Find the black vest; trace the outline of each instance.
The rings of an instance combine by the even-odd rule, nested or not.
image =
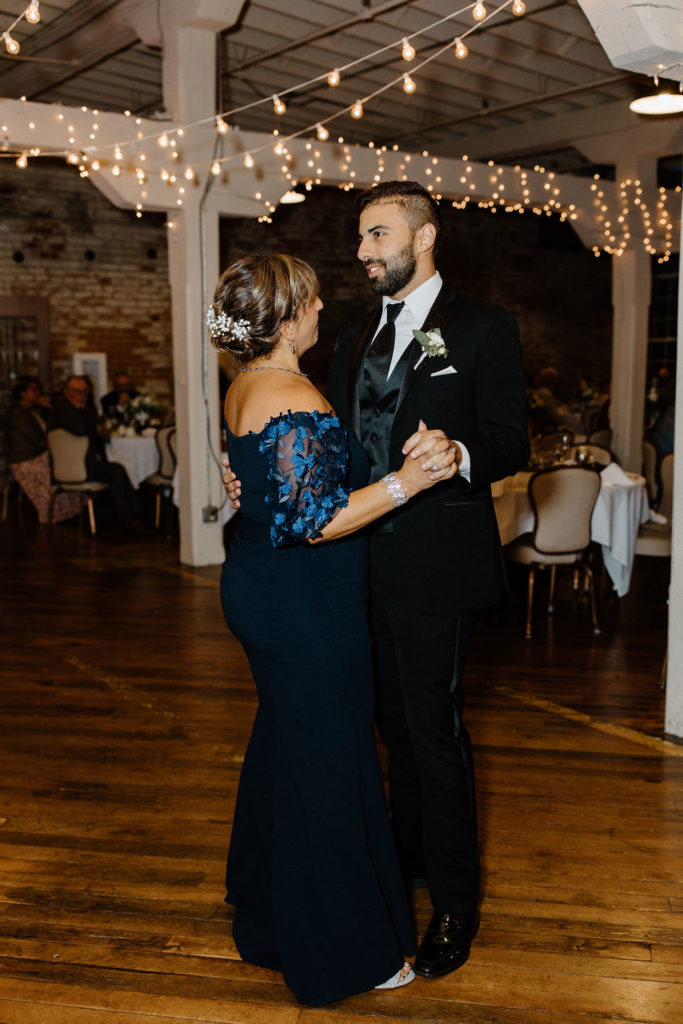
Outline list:
[[[360,440],[369,457],[371,466],[369,483],[374,483],[389,472],[389,450],[392,427],[400,389],[410,361],[409,351],[412,346],[408,346],[394,368],[388,379],[377,379],[372,362],[364,357],[359,374],[358,394],[360,417]]]

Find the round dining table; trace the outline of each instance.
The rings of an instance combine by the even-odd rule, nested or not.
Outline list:
[[[645,478],[638,474],[624,472],[615,462],[601,471],[601,486],[591,519],[591,539],[601,546],[605,567],[612,581],[617,595],[621,597],[628,593],[635,551],[635,544],[639,528],[650,517]],[[533,473],[523,471],[492,484],[492,491],[502,544],[506,545],[520,536],[533,530],[534,516],[528,495],[528,483]]]
[[[137,488],[149,476],[157,472],[160,458],[155,438],[156,430],[151,436],[147,435],[124,436],[112,435],[107,446],[107,457],[110,461],[122,464],[126,470],[133,486]]]

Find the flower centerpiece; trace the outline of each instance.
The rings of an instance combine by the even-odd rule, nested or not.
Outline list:
[[[122,411],[120,418],[112,426],[112,432],[122,436],[132,436],[136,434],[140,434],[148,428],[157,428],[161,423],[162,410],[155,396],[143,393],[130,400]]]

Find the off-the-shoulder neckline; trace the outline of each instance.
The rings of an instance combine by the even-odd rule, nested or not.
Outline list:
[[[224,419],[225,425],[227,431],[233,439],[242,439],[250,437],[257,437],[264,433],[268,428],[272,424],[284,418],[298,416],[303,416],[310,417],[315,421],[322,417],[326,417],[334,421],[337,425],[341,425],[338,417],[332,412],[322,412],[319,410],[298,410],[293,412],[291,409],[284,412],[276,414],[271,417],[265,422],[263,427],[258,431],[249,430],[247,433],[239,435],[233,433],[230,429],[226,419]]]

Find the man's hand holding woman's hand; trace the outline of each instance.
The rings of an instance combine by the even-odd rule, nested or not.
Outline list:
[[[428,488],[441,481],[450,479],[457,474],[462,455],[457,444],[447,438],[442,430],[429,430],[424,421],[420,420],[418,430],[408,438],[403,447],[402,452],[406,457],[402,468],[397,473],[411,495]]]
[[[413,495],[441,481],[451,479],[457,472],[462,455],[457,443],[448,439],[442,430],[428,428],[424,422],[420,421],[418,430],[408,438],[403,447],[402,452],[406,457],[403,465],[398,473],[409,494]],[[240,509],[241,482],[230,468],[228,457],[224,456],[221,462],[225,469],[223,476],[223,485],[234,510]]]

